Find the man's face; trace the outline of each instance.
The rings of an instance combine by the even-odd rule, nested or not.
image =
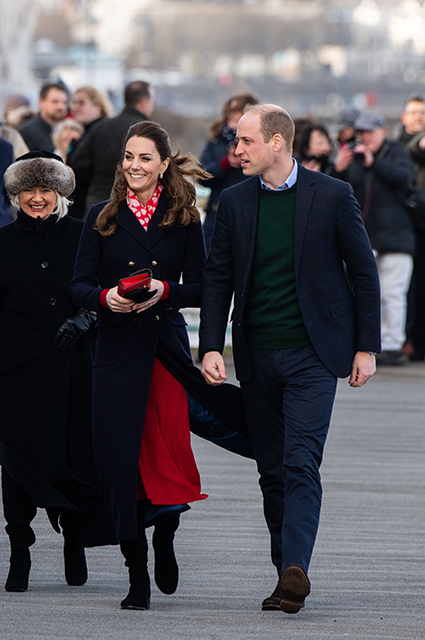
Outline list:
[[[362,144],[369,148],[374,155],[381,147],[385,139],[386,133],[386,128],[379,127],[371,131],[359,131],[360,138]]]
[[[141,106],[140,110],[143,114],[145,117],[150,118],[153,112],[155,103],[155,96],[156,98],[155,90],[151,87],[149,91],[151,93],[150,94],[149,98],[144,98],[141,102]]]
[[[406,132],[410,135],[414,135],[421,132],[425,129],[425,104],[419,101],[412,101],[407,104],[405,110],[401,118],[402,124],[404,125]]]
[[[239,121],[237,129],[237,134],[238,142],[235,151],[235,155],[239,157],[241,161],[241,167],[245,175],[250,176],[263,174],[272,167],[276,159],[276,155],[272,148],[272,139],[265,143],[263,134],[260,129],[260,118],[258,114],[248,112]]]
[[[68,104],[68,97],[66,92],[56,88],[51,88],[44,99],[40,98],[39,103],[40,116],[50,124],[55,124],[64,118],[67,112]]]

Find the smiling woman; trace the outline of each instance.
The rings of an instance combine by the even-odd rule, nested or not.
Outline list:
[[[65,578],[69,585],[83,585],[87,579],[87,568],[83,547],[115,541],[114,533],[110,534],[110,513],[102,492],[94,463],[91,432],[91,382],[95,316],[88,311],[74,305],[69,294],[69,285],[83,223],[67,216],[68,197],[75,187],[74,173],[58,156],[46,151],[35,151],[18,158],[5,172],[5,186],[12,201],[19,208],[16,221],[0,229],[0,453],[2,467],[2,498],[11,548],[10,569],[5,588],[12,592],[27,590],[31,563],[29,547],[36,541],[31,524],[39,506],[45,508],[54,529],[64,535]]]
[[[186,503],[205,499],[190,444],[191,410],[194,401],[207,408],[223,427],[243,428],[244,419],[239,389],[228,384],[221,392],[207,385],[192,360],[185,321],[179,309],[199,306],[203,271],[206,259],[200,216],[196,206],[195,179],[210,177],[192,157],[172,152],[168,135],[157,123],[147,121],[131,126],[126,137],[124,158],[117,168],[110,202],[96,204],[88,213],[77,257],[71,291],[77,305],[86,306],[99,312],[98,335],[94,372],[93,421],[95,454],[100,475],[113,509],[117,534],[129,573],[130,591],[121,604],[122,609],[147,609],[150,605],[150,584],[147,563],[147,543],[145,529],[149,522],[155,525],[152,541],[155,554],[155,581],[162,593],[171,594],[177,589],[179,574],[172,544],[181,512],[189,508]],[[118,281],[147,268],[152,272],[150,298],[145,302],[135,302],[118,294]],[[161,519],[154,522],[147,515],[161,513]]]
[[[39,217],[43,219],[47,218],[53,211],[55,207],[57,199],[56,193],[50,189],[38,187],[25,189],[20,195],[20,207],[26,214],[34,218]]]

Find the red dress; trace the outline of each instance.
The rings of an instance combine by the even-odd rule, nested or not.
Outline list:
[[[181,504],[207,498],[207,494],[201,494],[200,478],[191,447],[190,439],[188,403],[185,390],[159,361],[155,359],[152,375],[143,432],[139,463],[140,481],[138,491],[138,499],[149,498],[153,504],[162,504],[166,505]]]

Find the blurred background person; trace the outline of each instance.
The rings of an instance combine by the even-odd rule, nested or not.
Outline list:
[[[0,227],[9,224],[13,220],[9,204],[9,200],[4,185],[4,174],[9,165],[13,164],[14,158],[14,154],[12,145],[1,137],[0,139]]]
[[[329,133],[325,126],[321,124],[311,124],[304,128],[301,136],[299,153],[296,159],[305,167],[311,170],[327,174],[331,173],[333,165],[330,159],[333,147]]]
[[[13,117],[14,112],[22,107],[28,109],[31,113],[34,118],[35,114],[30,108],[30,103],[28,99],[25,95],[17,93],[6,95],[5,103],[4,107],[3,120],[5,124],[10,125],[16,127],[16,124],[9,122],[10,118]]]
[[[305,128],[313,124],[314,124],[314,118],[310,115],[306,115],[308,116],[295,118],[293,120],[295,127],[295,133],[293,147],[293,152],[295,158],[300,153],[300,149],[302,134]]]
[[[78,146],[88,135],[95,127],[107,119],[111,114],[111,107],[106,97],[94,87],[87,85],[78,89],[72,94],[70,104],[71,112],[74,117],[76,122],[80,123],[84,128],[82,137],[72,141],[67,157],[67,163],[71,165]],[[69,215],[82,219],[86,213],[86,199],[90,184],[90,172],[79,171],[75,190],[71,197],[72,203],[69,209]]]
[[[352,106],[348,106],[337,111],[330,125],[330,132],[336,135],[337,148],[347,145],[353,145],[356,141],[356,136],[355,121],[360,115],[360,110]]]
[[[19,130],[30,151],[41,150],[47,150],[53,153],[54,145],[52,137],[53,129],[67,114],[69,97],[67,89],[63,83],[46,83],[41,88],[39,96],[39,112],[33,119],[21,126]]]
[[[381,323],[382,353],[377,356],[377,365],[400,365],[407,361],[402,349],[405,339],[407,293],[411,278],[415,248],[415,236],[412,223],[405,203],[414,177],[413,163],[398,141],[386,139],[386,124],[381,115],[375,112],[362,112],[355,122],[355,128],[361,142],[352,149],[348,149],[344,157],[340,154],[335,163],[335,175],[351,183],[362,210],[362,215],[376,259],[379,273],[381,289]]]
[[[234,154],[237,125],[247,106],[258,104],[258,99],[251,94],[234,95],[224,103],[222,110],[222,117],[214,122],[211,127],[211,135],[200,157],[200,161],[205,170],[212,174],[211,178],[201,182],[204,186],[209,187],[211,191],[205,210],[206,215],[203,226],[207,254],[210,249],[219,197],[222,190],[244,180],[240,159]]]
[[[416,239],[416,253],[414,259],[414,267],[411,286],[408,297],[408,308],[407,337],[404,351],[413,360],[423,361],[425,357],[425,97],[418,95],[414,95],[408,99],[401,117],[402,126],[399,136],[399,140],[404,149],[408,152],[414,163],[415,173],[414,187],[418,192],[414,208],[411,208],[412,218]]]
[[[116,116],[106,120],[90,130],[80,143],[69,160],[70,166],[74,169],[77,186],[81,184],[85,185],[87,193],[83,207],[78,201],[78,208],[74,205],[71,212],[74,217],[83,218],[92,205],[105,200],[109,198],[114,180],[116,167],[122,156],[122,148],[125,137],[130,126],[138,122],[148,120],[152,114],[155,100],[155,92],[148,82],[140,81],[134,81],[126,86],[124,92],[125,108]]]
[[[13,149],[14,159],[15,159],[25,154],[29,151],[28,147],[24,141],[18,130],[13,127],[6,124],[0,124],[0,137],[8,142],[12,145]]]
[[[84,547],[115,542],[110,511],[101,491],[93,456],[91,422],[91,388],[94,335],[91,329],[96,320],[95,314],[74,305],[69,294],[69,286],[83,223],[67,216],[68,197],[74,188],[74,173],[54,153],[39,151],[29,153],[10,165],[5,174],[5,185],[14,205],[19,209],[16,221],[0,230],[0,454],[2,465],[2,493],[6,528],[11,548],[10,569],[5,587],[7,591],[27,591],[31,562],[29,548],[36,542],[31,523],[39,507],[45,508],[52,526],[59,534],[61,525],[64,538],[65,579],[69,585],[83,585],[88,578]]]
[[[84,126],[72,118],[66,118],[57,125],[52,136],[53,142],[55,146],[54,153],[62,158],[63,161],[66,162],[73,141],[78,141],[82,136],[84,132]]]
[[[93,86],[87,85],[77,89],[71,96],[70,105],[71,112],[76,121],[83,125],[84,129],[84,134],[82,139],[87,135],[92,128],[99,124],[107,118],[111,116],[111,107],[106,97]],[[78,141],[73,141],[68,157],[70,160],[78,145]]]

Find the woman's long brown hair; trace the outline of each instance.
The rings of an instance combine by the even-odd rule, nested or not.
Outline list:
[[[174,226],[187,226],[191,221],[198,222],[200,218],[199,212],[195,205],[196,201],[196,188],[188,178],[197,179],[204,179],[212,177],[199,166],[198,160],[190,154],[181,155],[180,148],[173,156],[167,132],[154,122],[144,121],[131,126],[127,134],[124,144],[124,150],[129,139],[135,136],[149,139],[153,141],[162,161],[170,157],[170,163],[161,180],[165,194],[170,202],[170,206],[164,216],[160,225],[164,230]],[[102,236],[108,236],[114,233],[117,225],[115,216],[121,203],[126,199],[127,189],[127,183],[123,172],[121,160],[117,167],[114,182],[111,193],[110,200],[98,215],[95,226]]]

